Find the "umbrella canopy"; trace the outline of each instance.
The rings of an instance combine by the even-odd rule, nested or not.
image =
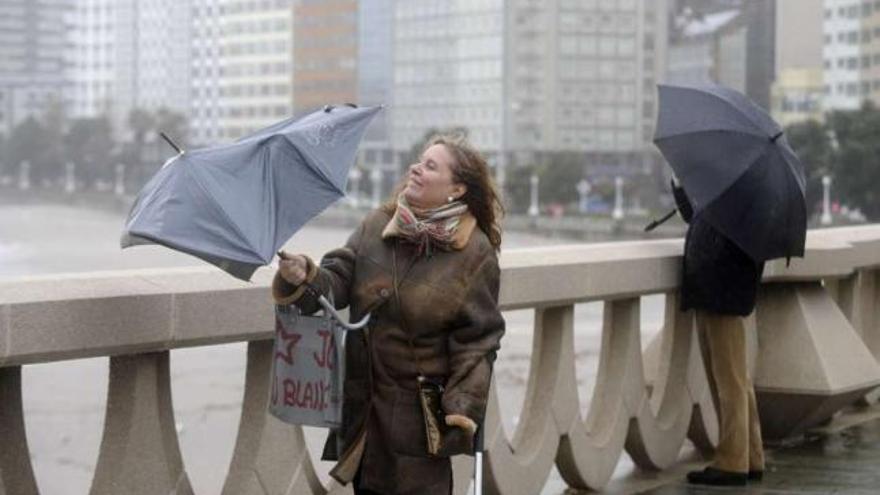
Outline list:
[[[160,244],[192,255],[218,266],[238,278],[248,280],[257,268],[269,263],[278,249],[309,220],[345,194],[348,173],[354,162],[358,145],[368,124],[381,107],[355,108],[345,106],[325,108],[300,118],[288,119],[258,131],[231,144],[183,152],[166,162],[139,193],[126,221],[121,241],[122,248],[140,244]]]
[[[763,110],[742,94],[723,86],[703,86],[695,87],[659,85],[659,113],[654,142],[672,167],[693,205],[695,214],[700,214],[712,225],[754,259],[760,261],[782,257],[803,256],[806,231],[805,178],[802,164],[788,143],[779,125]]]

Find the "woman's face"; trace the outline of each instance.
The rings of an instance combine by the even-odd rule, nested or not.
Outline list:
[[[466,191],[466,185],[454,182],[453,171],[456,162],[451,152],[443,144],[435,144],[428,148],[423,154],[420,161],[409,167],[406,186],[404,190],[405,198],[410,205],[424,209],[436,208],[448,202],[449,196],[455,200],[460,198]]]

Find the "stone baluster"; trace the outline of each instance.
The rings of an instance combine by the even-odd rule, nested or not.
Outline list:
[[[130,494],[166,494],[185,495],[193,492],[182,461],[174,419],[169,369],[169,351],[111,357],[107,403],[102,442],[91,490],[92,495]]]
[[[488,411],[486,480],[493,491],[502,494],[539,493],[554,462],[569,486],[580,489],[600,488],[608,482],[625,448],[639,466],[661,469],[675,462],[685,438],[689,436],[703,450],[711,450],[717,436],[717,425],[702,362],[693,339],[692,314],[678,319],[674,312],[669,312],[665,335],[659,348],[662,354],[654,392],[651,396],[645,382],[641,353],[638,296],[605,302],[603,333],[598,375],[587,419],[581,419],[578,395],[574,354],[573,305],[536,310],[532,359],[525,403],[513,441],[507,441],[500,426],[497,397],[492,393]]]
[[[756,308],[759,355],[754,379],[760,417],[765,440],[777,440],[802,434],[807,428],[817,425],[880,384],[880,367],[839,307],[819,281],[793,282],[764,284],[760,290]],[[839,298],[848,299],[845,281],[838,291]]]
[[[0,440],[0,487],[0,495],[38,495],[38,491],[30,460],[30,454],[27,441],[23,416],[21,389],[21,368],[17,366],[0,368]]]
[[[324,494],[324,490],[313,468],[301,427],[285,424],[267,413],[273,349],[273,341],[256,341],[248,344],[248,355],[243,406],[234,453],[222,493],[228,495],[276,495]],[[341,492],[343,487],[335,486],[333,493]]]
[[[485,461],[485,482],[491,486],[500,494],[539,493],[549,475],[559,443],[558,421],[572,420],[572,409],[577,412],[576,384],[572,383],[574,367],[574,355],[573,344],[573,305],[535,310],[535,322],[529,375],[524,403],[513,440],[509,441],[504,437],[496,392],[491,395],[487,416],[485,442],[488,452]],[[563,399],[559,404],[554,401],[559,398]]]

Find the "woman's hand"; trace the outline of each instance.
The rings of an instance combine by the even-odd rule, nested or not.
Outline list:
[[[475,422],[469,418],[465,416],[457,414],[451,414],[445,416],[445,423],[449,426],[455,426],[463,429],[469,434],[467,435],[473,436],[476,432],[477,426]]]
[[[306,258],[301,255],[290,255],[280,250],[278,254],[280,258],[278,271],[282,278],[292,285],[298,286],[305,282],[308,274],[308,266]]]

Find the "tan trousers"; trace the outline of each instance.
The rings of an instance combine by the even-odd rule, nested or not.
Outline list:
[[[726,471],[742,473],[764,469],[764,457],[760,427],[753,385],[748,375],[746,332],[744,317],[718,314],[697,310],[696,317],[700,346],[705,363],[715,406],[719,416],[720,432],[713,467]]]

